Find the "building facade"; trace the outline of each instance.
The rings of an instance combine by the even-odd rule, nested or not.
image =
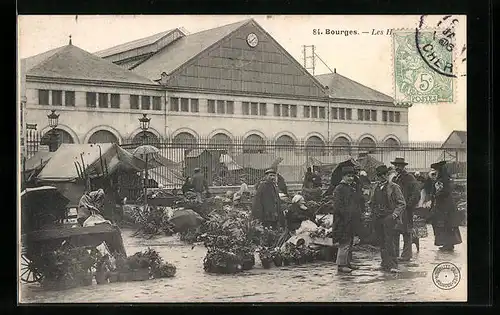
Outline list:
[[[292,144],[301,141],[316,145],[337,144],[341,145],[356,144],[371,146],[382,144],[396,145],[408,141],[408,109],[395,105],[392,98],[335,73],[313,77],[253,19],[240,22],[188,35],[180,29],[171,30],[92,54],[70,44],[24,60],[26,79],[26,122],[38,124],[42,133],[49,131],[47,115],[53,108],[60,114],[58,130],[62,142],[84,143],[93,142],[124,142],[138,137],[140,133],[138,118],[146,113],[151,119],[148,136],[166,142],[192,144],[206,138],[218,143],[230,143],[236,139],[255,143]]]

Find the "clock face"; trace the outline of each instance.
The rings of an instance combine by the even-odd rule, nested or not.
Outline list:
[[[256,34],[252,33],[250,33],[247,37],[247,42],[250,47],[256,47],[258,43],[258,38]]]

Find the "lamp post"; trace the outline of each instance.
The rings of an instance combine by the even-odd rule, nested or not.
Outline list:
[[[139,118],[140,126],[142,133],[141,137],[144,145],[145,144],[146,136],[147,138],[146,133],[149,128],[151,118],[149,118],[148,119],[147,114],[143,114],[143,117]]]
[[[146,141],[146,133],[149,128],[151,118],[147,118],[147,114],[143,114],[143,117],[142,117],[138,119],[140,123],[140,127],[142,131],[142,135],[141,136],[142,140],[142,144],[144,145]],[[147,183],[148,171],[147,173],[148,154],[145,154],[145,161],[144,182],[144,207],[148,206],[147,205]]]
[[[58,142],[56,129],[58,125],[59,114],[55,114],[55,110],[51,110],[51,113],[47,115],[51,129],[49,132],[49,151],[52,152],[56,151],[58,147]]]

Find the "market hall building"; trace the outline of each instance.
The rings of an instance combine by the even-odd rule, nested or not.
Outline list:
[[[112,142],[121,143],[140,138],[139,118],[146,113],[151,120],[148,136],[163,142],[194,144],[206,139],[216,143],[231,143],[237,139],[254,144],[282,144],[291,145],[300,141],[319,146],[328,144],[397,145],[408,141],[408,109],[395,105],[392,98],[336,73],[313,76],[256,22],[251,19],[188,35],[180,29],[170,30],[92,54],[71,44],[22,60],[21,67],[25,90],[25,123],[36,124],[43,134],[49,130],[47,115],[53,109],[60,114],[57,130],[63,143]]]

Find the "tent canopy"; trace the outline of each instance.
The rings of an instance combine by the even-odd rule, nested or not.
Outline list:
[[[224,164],[228,169],[229,171],[233,171],[243,169],[243,168],[236,163],[229,155],[225,154],[221,154],[220,159],[219,157],[219,162]]]
[[[271,167],[279,158],[279,157],[273,154],[263,153],[244,153],[234,157],[233,159],[236,164],[244,168],[250,168],[258,170],[265,170]]]
[[[29,172],[35,170],[42,167],[49,161],[53,154],[53,152],[43,151],[37,151],[31,158],[27,159],[24,166],[24,171]]]
[[[127,170],[142,171],[146,166],[144,161],[123,149],[116,144],[108,143],[100,144],[62,144],[59,148],[52,156],[43,169],[36,178],[40,181],[50,181],[54,182],[61,181],[71,181],[75,180],[79,177],[75,163],[82,164],[82,155],[89,177],[99,177],[106,173],[110,174],[120,168]],[[161,165],[161,161],[155,160],[156,164]],[[153,166],[148,161],[148,169]]]

